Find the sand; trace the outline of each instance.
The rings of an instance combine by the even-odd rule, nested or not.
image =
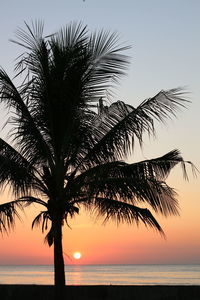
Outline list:
[[[200,286],[135,286],[105,285],[100,286],[66,286],[66,297],[63,298],[63,300],[67,299],[72,300],[140,300],[200,300]],[[42,285],[8,285],[2,284],[0,287],[0,300],[11,300],[15,299],[26,300],[53,300],[54,290],[54,286]]]

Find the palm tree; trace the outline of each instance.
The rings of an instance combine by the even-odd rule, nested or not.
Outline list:
[[[124,73],[128,65],[128,58],[121,53],[128,47],[119,48],[117,35],[103,31],[91,34],[80,24],[71,24],[52,35],[43,38],[43,23],[37,22],[31,26],[26,23],[26,30],[21,29],[17,31],[17,43],[25,48],[25,52],[19,57],[15,68],[17,80],[22,76],[22,83],[17,87],[10,78],[4,70],[0,68],[0,101],[7,108],[10,115],[8,122],[11,127],[8,142],[0,138],[0,179],[1,187],[9,186],[13,193],[13,201],[0,205],[0,231],[6,231],[14,225],[15,216],[19,217],[18,210],[34,203],[42,206],[41,211],[33,221],[32,226],[41,225],[43,232],[47,230],[46,239],[49,246],[54,246],[55,286],[60,292],[65,284],[64,262],[62,244],[62,225],[78,213],[80,208],[84,207],[97,215],[103,216],[105,221],[114,220],[118,223],[125,222],[130,224],[142,222],[147,226],[152,227],[164,234],[162,229],[149,209],[137,206],[145,203],[155,211],[167,216],[179,214],[175,191],[166,184],[165,180],[172,168],[177,164],[181,164],[185,173],[185,163],[178,150],[174,150],[160,157],[136,163],[127,163],[123,160],[132,152],[136,139],[141,145],[144,133],[154,134],[154,119],[162,122],[169,117],[175,115],[177,109],[186,104],[181,89],[162,90],[155,96],[144,101],[136,108],[119,101],[108,106],[104,106],[106,93]]]

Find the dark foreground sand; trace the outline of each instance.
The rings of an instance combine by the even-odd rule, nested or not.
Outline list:
[[[200,300],[200,286],[132,286],[121,286],[107,285],[105,286],[66,286],[66,297],[63,298],[63,300],[130,300],[195,300]],[[40,285],[0,285],[0,300],[11,300],[15,299],[24,300],[53,300],[54,290],[54,286]]]

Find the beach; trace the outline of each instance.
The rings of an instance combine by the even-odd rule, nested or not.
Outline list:
[[[135,300],[133,299],[142,300],[200,300],[200,286],[137,286],[113,285],[93,286],[65,286],[66,296],[62,299],[79,300]],[[0,284],[0,300],[12,300],[16,299],[25,300],[25,299],[32,300],[53,300],[54,290],[54,286],[46,285],[12,285]]]

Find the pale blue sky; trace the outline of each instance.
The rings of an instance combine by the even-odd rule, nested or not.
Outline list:
[[[190,160],[200,169],[200,41],[200,0],[77,0],[31,0],[0,0],[0,65],[4,67],[11,76],[13,75],[14,60],[22,50],[8,40],[14,38],[14,32],[18,26],[23,27],[23,21],[29,22],[36,19],[42,19],[45,23],[45,33],[50,34],[71,21],[82,21],[91,30],[104,28],[112,31],[116,31],[120,34],[122,42],[133,47],[127,52],[131,57],[131,65],[126,77],[120,83],[115,100],[120,99],[135,106],[145,99],[156,94],[159,90],[185,86],[190,93],[188,98],[192,101],[187,109],[178,114],[178,118],[168,122],[166,127],[158,124],[157,139],[152,141],[145,140],[145,145],[142,155],[137,153],[136,158],[152,158],[163,154],[175,148],[180,149],[185,159]],[[180,194],[180,205],[184,212],[191,208],[190,217],[183,219],[185,225],[195,216],[196,228],[199,232],[200,224],[199,216],[195,211],[200,209],[200,174],[197,180],[191,178],[190,183],[185,183],[176,171],[170,178]],[[192,200],[188,191],[192,191]],[[194,239],[199,240],[199,233]],[[181,201],[185,196],[185,202]]]

